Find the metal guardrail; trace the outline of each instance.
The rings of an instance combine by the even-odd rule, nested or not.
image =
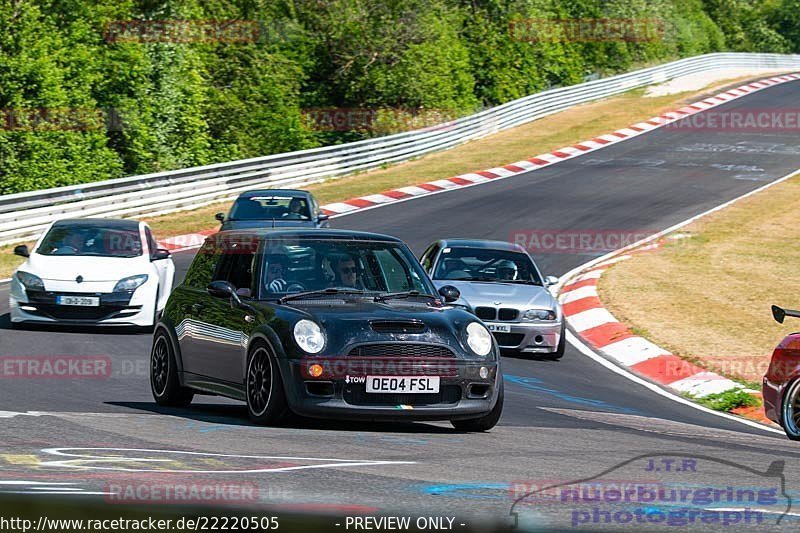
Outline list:
[[[149,216],[199,207],[213,202],[232,198],[244,190],[262,187],[302,186],[329,178],[403,161],[428,153],[447,149],[466,142],[532,121],[579,104],[593,101],[684,75],[727,68],[752,68],[791,69],[800,68],[800,55],[740,53],[715,53],[680,60],[658,66],[566,87],[547,90],[465,117],[428,128],[350,143],[211,165],[64,187],[0,196],[0,244],[19,242],[36,236],[51,222],[60,218],[110,216],[118,217]]]

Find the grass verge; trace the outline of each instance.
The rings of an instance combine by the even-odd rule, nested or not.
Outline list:
[[[639,89],[601,101],[582,105],[506,131],[473,141],[449,150],[428,155],[420,159],[369,172],[357,174],[308,186],[306,189],[313,191],[322,204],[334,202],[396,188],[504,165],[572,144],[616,130],[717,93],[725,88],[765,76],[748,76],[716,82],[700,90],[655,97],[642,97],[646,89]],[[215,203],[197,209],[144,219],[150,224],[156,236],[161,238],[218,227],[213,215],[228,208],[228,203]],[[9,277],[22,260],[11,254],[13,247],[0,247],[0,279]]]
[[[674,353],[703,367],[734,379],[758,383],[767,369],[773,348],[793,325],[779,325],[771,318],[770,307],[773,303],[797,307],[793,297],[794,289],[800,281],[800,248],[793,245],[800,237],[800,229],[792,206],[800,205],[800,175],[738,202],[730,207],[705,217],[680,231],[691,237],[670,241],[656,252],[639,254],[612,267],[601,278],[599,286],[600,297],[609,310],[622,322],[647,331],[649,339]]]
[[[757,407],[761,405],[761,401],[756,397],[740,389],[732,389],[719,393],[710,394],[702,397],[697,397],[690,395],[685,395],[691,400],[704,406],[717,411],[729,412],[735,409],[745,407]]]

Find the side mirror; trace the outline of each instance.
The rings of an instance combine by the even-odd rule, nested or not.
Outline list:
[[[446,303],[456,302],[460,297],[460,291],[455,287],[451,285],[446,285],[439,288],[438,292],[444,299]]]
[[[168,250],[159,248],[154,251],[151,257],[152,262],[153,261],[166,259],[171,256],[171,252]]]
[[[559,278],[555,276],[546,276],[544,280],[545,284],[548,286],[552,286],[558,284],[559,280]]]
[[[207,288],[207,291],[211,296],[219,298],[231,298],[235,297],[238,299],[235,287],[230,282],[222,280],[217,280],[210,283]]]
[[[28,249],[27,245],[19,245],[14,248],[13,253],[18,256],[25,257],[29,257],[30,255],[29,249]]]
[[[219,212],[221,213],[216,213],[214,218],[218,221],[220,222],[224,222],[225,220],[225,213]]]
[[[237,290],[230,282],[222,280],[217,280],[210,283],[207,288],[207,291],[211,296],[219,298],[229,298],[232,307],[244,309],[253,312],[253,307],[246,303],[242,302],[239,292]]]
[[[326,214],[319,214],[317,218],[318,222],[324,222],[329,220],[330,218],[330,216]]]

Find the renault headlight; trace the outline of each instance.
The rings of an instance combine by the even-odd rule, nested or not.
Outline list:
[[[140,275],[132,276],[119,280],[114,287],[113,292],[118,292],[133,291],[145,283],[148,279],[148,275],[144,274]]]
[[[492,346],[492,335],[484,326],[477,322],[472,322],[466,327],[467,339],[467,343],[474,353],[480,356],[486,356],[491,352]]]
[[[532,309],[525,311],[522,315],[522,319],[529,321],[551,321],[556,319],[556,314],[554,310],[542,309]]]
[[[22,271],[17,271],[16,276],[19,281],[27,289],[44,291],[44,285],[42,279],[35,275]]]
[[[325,339],[322,330],[318,324],[310,320],[302,319],[295,324],[293,332],[295,341],[301,349],[308,353],[313,354],[319,353],[324,348]]]

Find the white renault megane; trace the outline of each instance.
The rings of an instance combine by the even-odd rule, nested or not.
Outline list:
[[[13,253],[28,258],[12,276],[10,291],[10,316],[12,324],[27,322],[99,325],[128,325],[150,327],[154,325],[171,292],[175,268],[168,250],[158,248],[149,227],[144,222],[118,219],[68,219],[52,223],[39,239],[31,253],[25,245],[17,246]]]

